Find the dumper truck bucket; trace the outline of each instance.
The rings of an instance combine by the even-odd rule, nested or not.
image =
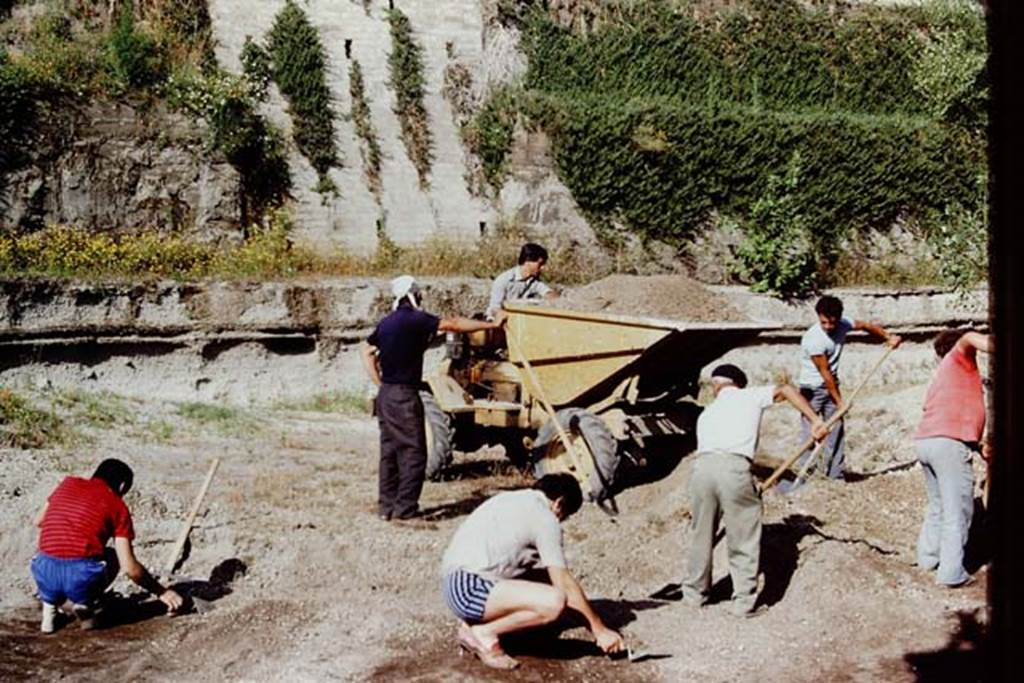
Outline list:
[[[512,346],[529,361],[554,408],[590,405],[606,398],[627,379],[636,377],[639,400],[678,394],[696,381],[701,368],[735,347],[742,346],[772,325],[760,323],[702,323],[599,313],[589,313],[530,305],[506,303],[508,312],[507,335],[515,337]],[[522,366],[522,358],[512,354],[510,361]]]

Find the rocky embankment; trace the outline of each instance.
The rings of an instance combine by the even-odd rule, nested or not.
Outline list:
[[[356,346],[390,308],[387,280],[359,278],[308,282],[99,284],[11,281],[0,283],[0,383],[86,387],[146,398],[156,393],[170,400],[220,400],[240,403],[307,396],[329,391],[360,390],[365,383]],[[907,336],[908,344],[888,362],[878,378],[883,383],[903,384],[934,366],[927,343],[934,331],[950,324],[986,325],[988,296],[982,291],[965,298],[942,291],[891,291],[837,290],[851,317],[874,320]],[[730,351],[725,357],[744,366],[756,381],[796,370],[794,346],[804,328],[814,320],[813,301],[787,303],[732,287],[711,287],[713,295],[753,321],[765,322],[767,328],[753,345]],[[426,308],[437,313],[470,315],[484,309],[489,282],[465,278],[425,279]],[[844,358],[844,371],[853,378],[878,355],[875,347],[854,337]],[[685,309],[673,314],[657,303],[659,317],[687,319]],[[645,277],[620,281],[619,287],[648,287]]]

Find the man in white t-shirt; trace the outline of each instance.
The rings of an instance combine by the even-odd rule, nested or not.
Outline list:
[[[820,298],[815,307],[819,321],[807,330],[801,340],[801,364],[799,378],[800,392],[809,403],[814,411],[826,421],[844,405],[839,390],[838,368],[840,358],[847,334],[854,330],[863,330],[883,340],[891,347],[896,348],[902,341],[900,337],[889,333],[877,323],[843,317],[843,303],[836,297],[827,295]],[[844,425],[841,420],[831,431],[823,451],[826,473],[829,478],[843,480],[844,476]],[[801,440],[806,440],[810,433],[809,422],[805,419],[801,419]],[[785,493],[791,489],[790,482],[780,482],[779,491]],[[800,458],[801,467],[812,452],[808,451]]]
[[[712,559],[715,533],[719,517],[724,524],[733,588],[731,612],[739,617],[755,615],[761,535],[762,505],[750,468],[757,444],[762,411],[777,401],[786,399],[809,420],[816,438],[825,437],[825,424],[795,388],[788,384],[747,388],[747,377],[736,365],[723,364],[712,370],[711,379],[715,400],[701,413],[697,423],[697,456],[689,484],[692,538],[688,554],[687,573],[683,583],[683,600],[692,606],[699,607],[706,603],[711,589]]]
[[[591,607],[581,587],[566,567],[560,523],[582,506],[582,493],[578,482],[570,474],[552,474],[540,478],[531,489],[499,493],[476,508],[457,530],[442,559],[442,589],[446,604],[460,621],[458,640],[460,646],[476,655],[486,666],[499,669],[514,669],[519,663],[504,652],[499,641],[501,635],[554,622],[568,606],[584,617],[600,648],[607,654],[624,650],[623,636],[606,625]],[[519,578],[527,570],[546,568],[551,585]]]
[[[535,243],[526,243],[521,248],[518,259],[518,265],[498,275],[493,282],[488,306],[486,312],[486,317],[491,320],[501,308],[504,301],[509,300],[554,299],[560,295],[540,279],[544,268],[548,260],[548,253],[544,247]]]

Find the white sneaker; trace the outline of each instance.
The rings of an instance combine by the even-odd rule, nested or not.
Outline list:
[[[55,623],[58,609],[55,605],[43,602],[42,607],[42,616],[40,629],[42,633],[50,634],[55,632]]]

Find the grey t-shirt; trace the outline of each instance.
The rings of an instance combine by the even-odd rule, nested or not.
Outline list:
[[[473,511],[457,530],[443,557],[441,570],[443,576],[460,569],[494,580],[513,578],[534,567],[565,567],[562,532],[558,517],[551,511],[548,499],[540,490],[527,489],[500,493],[486,501]]]
[[[824,385],[824,379],[811,357],[817,355],[824,355],[834,377],[838,380],[838,366],[846,336],[853,329],[854,323],[850,318],[841,318],[832,333],[826,333],[818,322],[806,331],[801,340],[801,365],[799,379],[800,386],[811,387],[819,387]]]
[[[493,283],[488,307],[486,313],[487,317],[492,318],[501,307],[503,302],[507,300],[544,298],[552,289],[535,276],[525,278],[521,278],[519,265],[502,273],[496,277]]]

